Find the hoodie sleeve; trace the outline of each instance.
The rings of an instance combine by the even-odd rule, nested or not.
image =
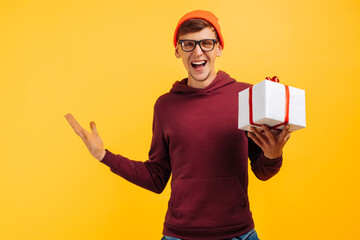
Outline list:
[[[282,156],[279,157],[275,159],[269,159],[265,157],[263,152],[261,148],[251,139],[248,136],[248,155],[251,162],[250,164],[252,170],[257,178],[261,180],[265,181],[269,179],[278,173],[282,165]]]
[[[154,113],[153,126],[153,133],[151,145],[149,153],[149,158],[146,162],[131,160],[118,154],[114,154],[107,149],[106,150],[106,154],[101,162],[110,167],[111,171],[127,180],[128,181],[153,192],[157,193],[161,193],[164,189],[168,181],[171,174],[171,170],[168,147],[165,141],[160,121],[155,109]]]

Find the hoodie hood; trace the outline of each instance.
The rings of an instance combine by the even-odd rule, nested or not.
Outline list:
[[[180,81],[175,82],[172,87],[173,88],[169,91],[172,93],[181,94],[207,94],[236,81],[235,79],[231,78],[228,74],[223,71],[218,71],[216,76],[214,80],[206,87],[202,89],[194,88],[187,85],[188,79],[189,78],[186,78]]]

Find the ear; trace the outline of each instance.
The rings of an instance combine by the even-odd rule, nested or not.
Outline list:
[[[181,56],[179,52],[179,45],[178,43],[175,49],[175,54],[176,58],[181,58]]]
[[[219,57],[221,56],[222,52],[222,48],[220,44],[221,43],[217,43],[216,50],[216,56]]]

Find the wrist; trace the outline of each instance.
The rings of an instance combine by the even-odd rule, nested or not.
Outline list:
[[[97,158],[96,156],[97,160],[102,161],[106,153],[105,149],[103,149],[102,148],[101,153]]]
[[[264,156],[268,159],[276,159],[282,156],[282,152],[279,154],[269,154],[271,155],[264,153]]]

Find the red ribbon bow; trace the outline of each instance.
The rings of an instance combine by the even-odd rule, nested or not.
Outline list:
[[[271,127],[271,129],[276,129],[281,126],[288,124],[289,120],[289,96],[290,98],[289,88],[287,85],[283,85],[285,86],[285,117],[284,122]],[[252,97],[252,87],[253,87],[252,85],[249,89],[249,121],[251,125],[257,126],[261,127],[261,125],[253,122],[253,116]],[[277,76],[272,77],[274,78],[267,77],[264,79],[269,80],[278,83],[279,83],[279,80]]]
[[[267,77],[264,79],[268,80],[278,83],[279,83],[279,80],[277,76],[273,76],[273,78]]]

